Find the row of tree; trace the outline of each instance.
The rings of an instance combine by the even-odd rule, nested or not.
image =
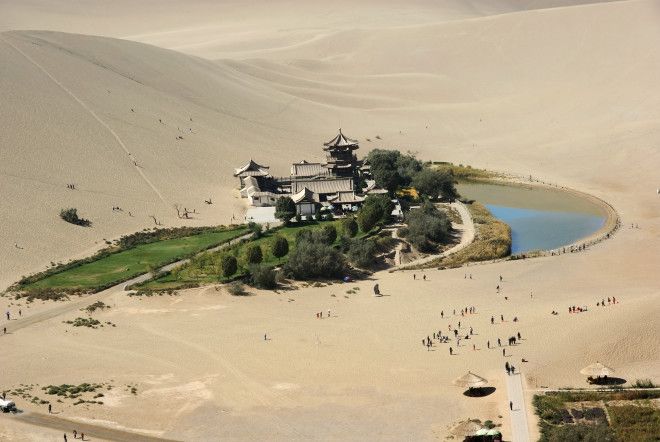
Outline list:
[[[419,195],[433,199],[440,197],[448,199],[455,199],[458,195],[454,185],[454,178],[450,171],[433,169],[428,165],[423,163],[410,153],[403,154],[397,150],[374,149],[366,156],[370,167],[371,173],[378,186],[388,191],[392,196],[401,188],[414,187]]]

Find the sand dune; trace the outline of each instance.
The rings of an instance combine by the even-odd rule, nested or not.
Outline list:
[[[275,173],[286,173],[289,162],[321,155],[320,145],[340,126],[366,150],[375,147],[411,149],[425,159],[447,160],[536,177],[587,191],[615,205],[625,227],[613,238],[582,254],[474,267],[475,285],[463,285],[463,270],[429,273],[430,281],[410,294],[410,274],[375,275],[392,297],[376,301],[366,295],[371,283],[360,283],[362,295],[344,299],[345,287],[307,288],[292,294],[235,299],[211,289],[193,290],[177,298],[138,300],[112,295],[113,308],[103,316],[119,324],[116,330],[67,332],[59,317],[9,336],[5,380],[9,384],[116,380],[141,384],[138,398],[118,393],[101,409],[66,409],[67,415],[183,438],[205,438],[208,423],[228,437],[295,439],[398,439],[411,434],[422,441],[444,436],[457,418],[504,416],[504,388],[498,355],[475,352],[453,359],[420,351],[418,339],[438,325],[437,312],[468,302],[483,312],[473,323],[487,335],[489,314],[518,315],[525,342],[516,355],[532,361],[525,368],[531,386],[582,386],[578,368],[595,359],[606,360],[630,380],[647,376],[660,382],[657,310],[660,237],[660,149],[660,95],[659,2],[646,0],[595,3],[575,1],[417,2],[304,2],[255,2],[248,6],[225,2],[130,2],[131,17],[126,15],[128,2],[0,2],[0,30],[39,29],[72,32],[18,31],[0,33],[0,121],[4,130],[0,143],[0,182],[4,209],[0,213],[0,288],[47,264],[91,253],[109,239],[153,225],[152,214],[166,225],[180,225],[172,205],[178,203],[201,213],[187,224],[203,225],[227,222],[244,207],[233,191],[232,167],[251,157],[271,164]],[[495,396],[477,403],[448,388],[451,379],[476,366],[499,388]],[[563,314],[568,304],[591,305],[606,296],[618,296],[623,304],[580,316]],[[71,205],[94,222],[88,230],[60,222],[57,213]],[[512,302],[494,301],[492,290],[498,274],[506,274]],[[313,312],[331,307],[338,318],[316,323]],[[277,336],[271,347],[257,346],[264,330]],[[0,434],[15,438],[24,427],[0,428]],[[185,399],[181,411],[164,407],[173,398]],[[508,322],[501,327],[508,334],[516,328]]]

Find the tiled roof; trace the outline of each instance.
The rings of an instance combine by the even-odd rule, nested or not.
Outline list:
[[[305,187],[317,194],[331,194],[343,191],[353,191],[353,180],[350,178],[344,178],[342,179],[328,179],[306,180],[294,180],[291,184],[291,190],[294,194],[299,192]]]

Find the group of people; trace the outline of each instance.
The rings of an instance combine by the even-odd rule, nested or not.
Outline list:
[[[74,439],[78,439],[78,434],[77,430],[74,429],[72,433],[73,433]],[[84,441],[85,439],[85,434],[81,432],[80,435],[80,440]],[[63,436],[64,442],[67,442],[68,440],[67,434],[65,432]]]
[[[319,319],[323,319],[323,311],[316,313],[316,318]],[[331,316],[331,312],[332,311],[328,310],[327,315],[328,318],[332,317]]]
[[[75,190],[75,184],[67,184],[67,188],[71,190]]]
[[[607,297],[607,305],[616,304],[616,302],[617,302],[615,297],[609,298],[611,297]],[[599,306],[604,307],[605,305],[605,300],[604,298],[599,302],[597,302],[596,306]]]

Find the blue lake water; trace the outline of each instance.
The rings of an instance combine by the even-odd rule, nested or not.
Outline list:
[[[528,252],[534,250],[546,250],[553,249],[576,242],[581,238],[588,236],[602,227],[605,221],[603,217],[579,213],[536,210],[485,204],[494,216],[508,224],[511,228],[512,234],[512,254]]]
[[[606,215],[600,206],[585,198],[572,193],[533,186],[514,186],[495,184],[460,184],[456,187],[463,197],[481,202],[490,210],[493,215],[510,226],[512,231],[512,254],[529,252],[535,250],[546,250],[553,249],[574,243],[596,232],[604,225]]]

